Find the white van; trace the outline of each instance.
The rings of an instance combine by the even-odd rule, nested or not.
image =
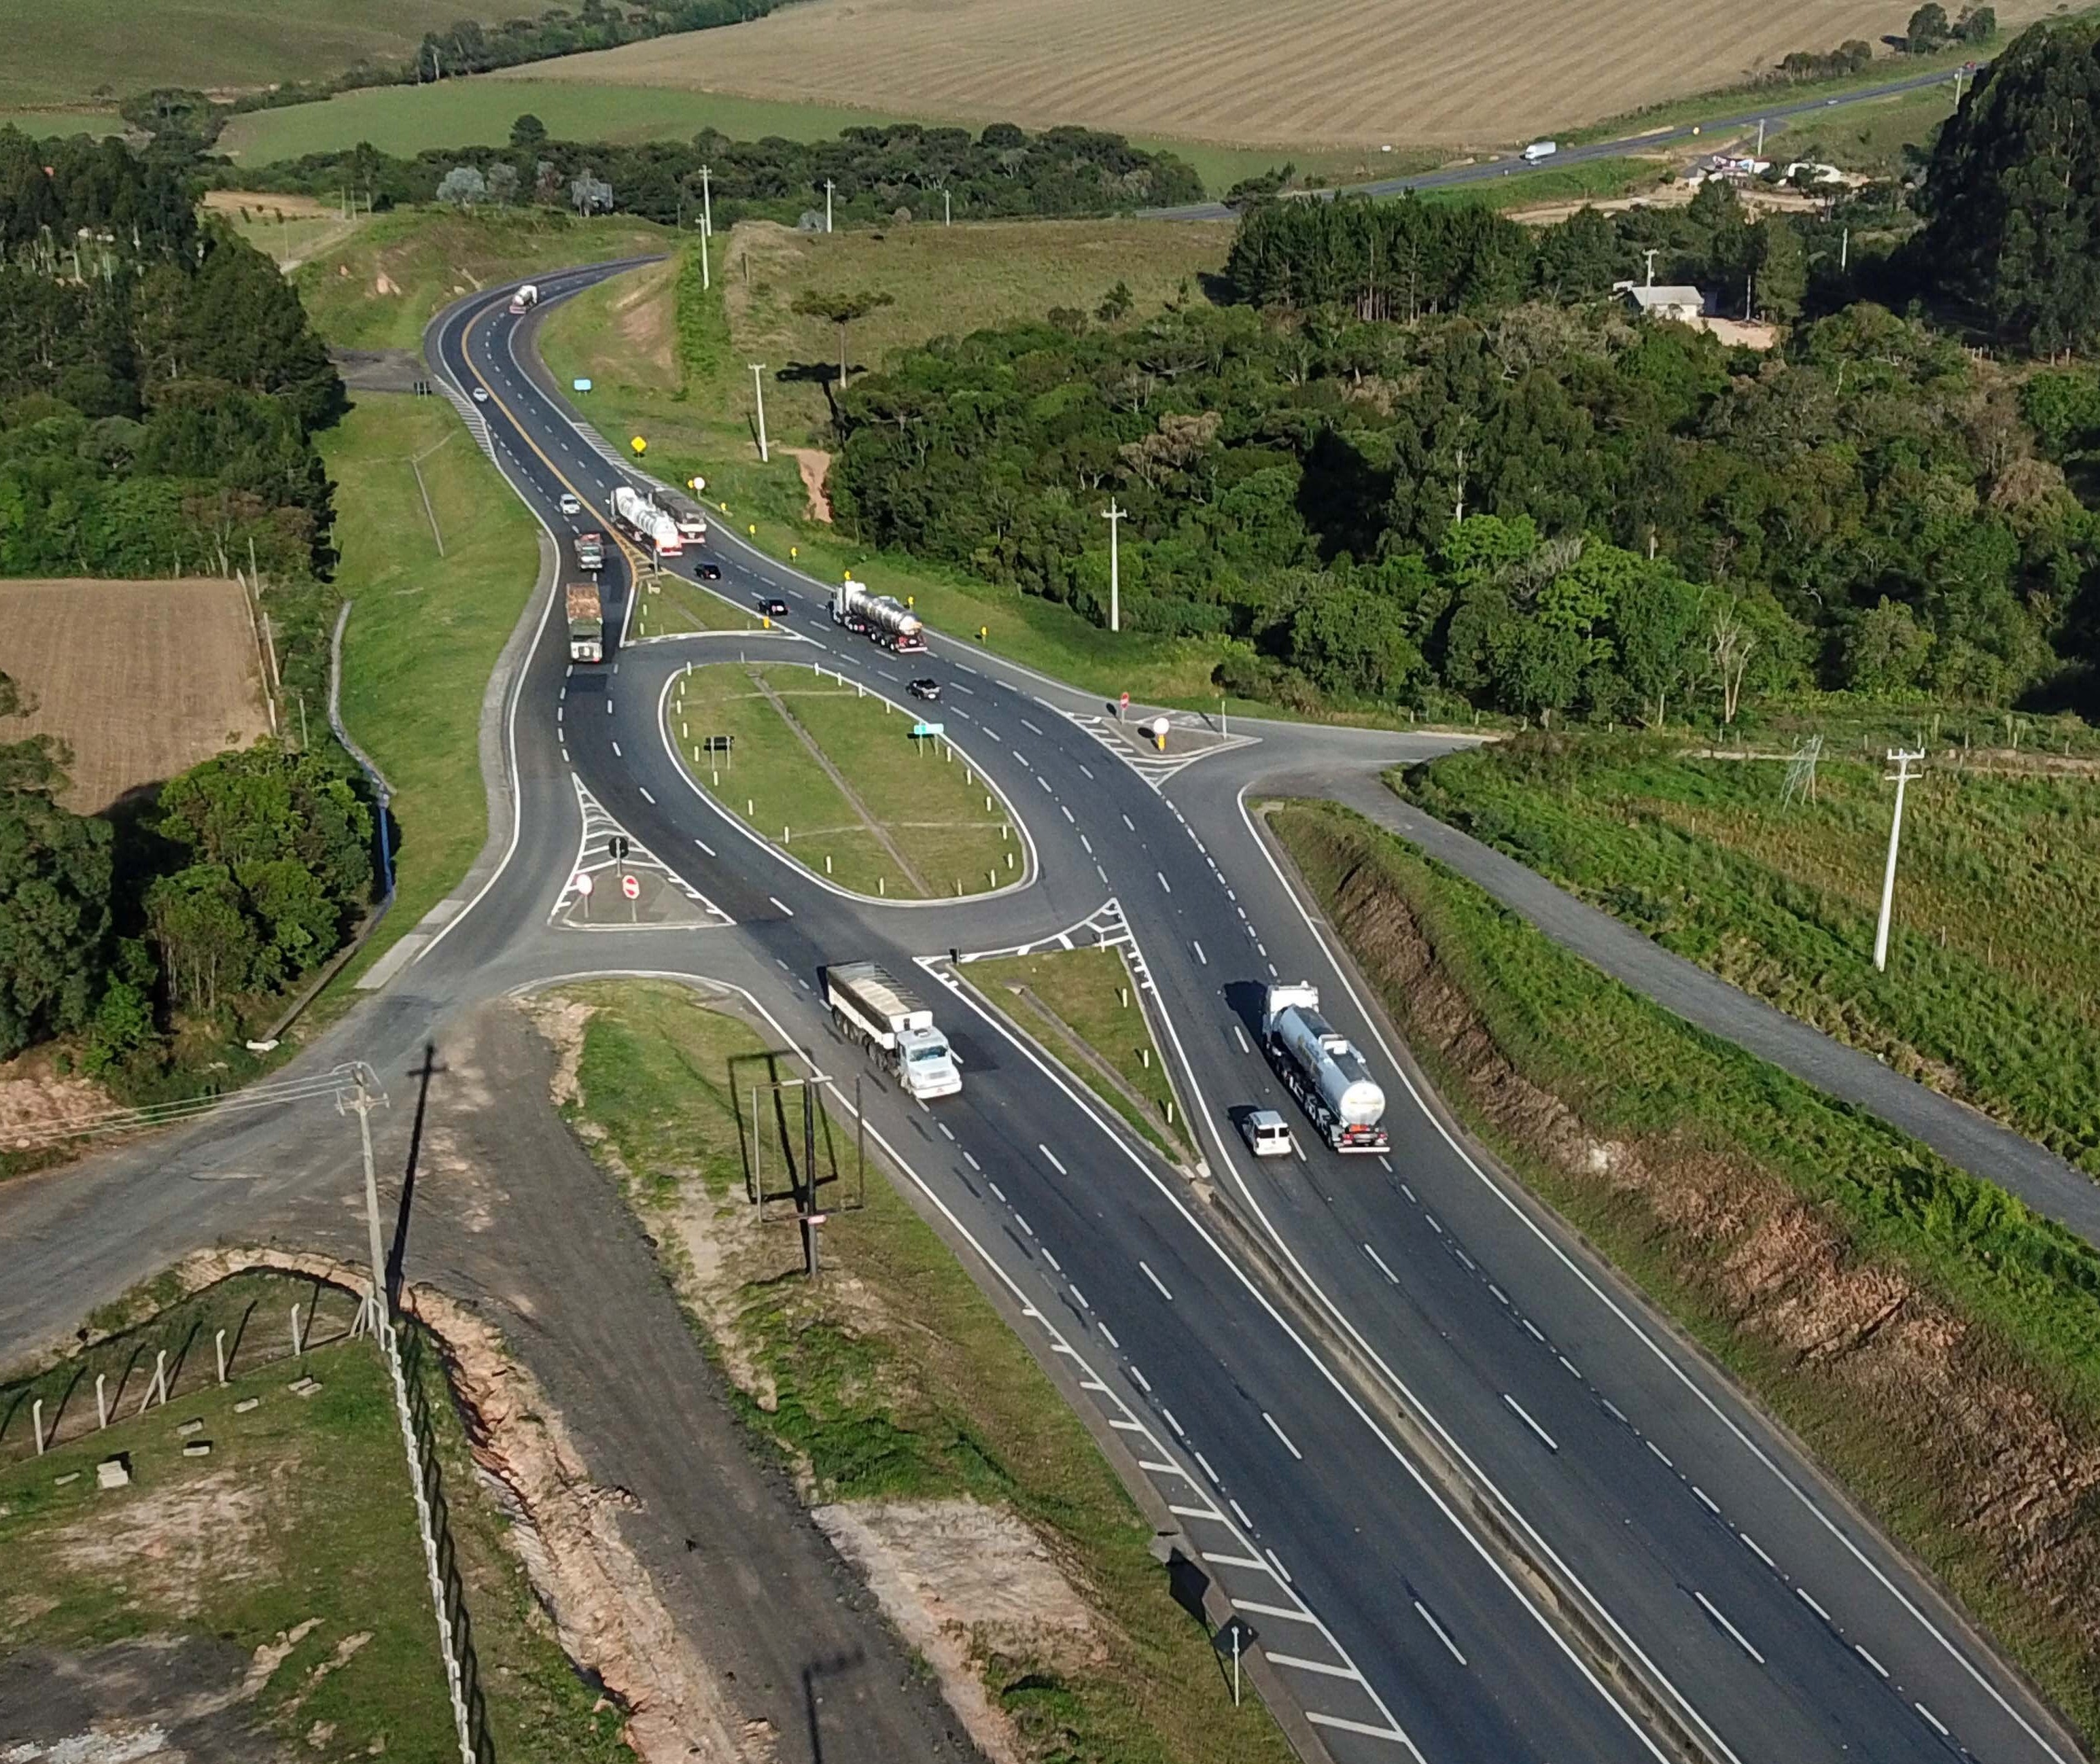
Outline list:
[[[1557,142],[1551,140],[1540,140],[1529,144],[1522,150],[1521,157],[1527,163],[1536,164],[1555,155],[1558,151]]]
[[[1241,1131],[1251,1152],[1258,1158],[1291,1155],[1295,1149],[1288,1125],[1281,1114],[1268,1109],[1251,1110],[1241,1121]]]

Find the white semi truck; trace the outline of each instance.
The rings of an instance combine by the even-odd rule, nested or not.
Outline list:
[[[876,642],[898,654],[924,653],[926,647],[921,620],[893,598],[871,594],[866,585],[848,577],[834,593],[830,613],[835,623],[854,628],[863,628]]]
[[[842,1034],[878,1056],[878,1064],[896,1078],[907,1094],[923,1101],[960,1092],[961,1082],[951,1049],[933,1021],[931,1011],[885,970],[871,962],[833,964],[824,972],[825,1001]]]
[[[683,540],[676,519],[644,494],[625,484],[619,484],[612,492],[612,512],[615,523],[640,545],[653,549],[659,556],[677,556],[682,553]]]
[[[522,285],[514,292],[508,310],[514,315],[523,315],[538,304],[539,293],[536,285],[528,283]]]
[[[1335,1152],[1382,1153],[1388,1149],[1388,1136],[1382,1123],[1386,1103],[1383,1091],[1370,1076],[1361,1053],[1320,1016],[1318,990],[1308,982],[1268,986],[1264,995],[1264,1046],[1273,1068]]]

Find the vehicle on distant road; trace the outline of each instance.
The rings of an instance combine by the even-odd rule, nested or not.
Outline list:
[[[579,567],[587,572],[596,572],[602,569],[604,559],[604,542],[602,534],[595,530],[584,530],[575,534],[574,545]]]
[[[1521,157],[1527,163],[1536,164],[1556,155],[1559,150],[1557,142],[1551,140],[1540,140],[1529,144],[1522,151]]]
[[[880,646],[898,654],[920,654],[926,651],[921,623],[913,613],[892,597],[872,595],[865,585],[849,577],[835,592],[830,607],[834,621],[849,628],[862,628]]]
[[[938,680],[929,677],[912,679],[907,688],[910,695],[915,698],[929,702],[938,701],[941,695],[941,686]]]
[[[717,581],[721,579],[721,571],[719,566],[712,562],[703,562],[696,567],[696,579],[708,581]]]
[[[883,968],[868,961],[827,966],[823,975],[825,1001],[845,1038],[882,1056],[880,1062],[912,1097],[924,1100],[960,1092],[961,1083],[951,1049],[933,1021],[930,1010]]]
[[[1383,1153],[1388,1149],[1388,1136],[1382,1123],[1386,1100],[1358,1050],[1328,1024],[1319,1012],[1319,994],[1312,984],[1272,985],[1265,990],[1264,1024],[1264,1049],[1275,1071],[1334,1150],[1342,1153]]]
[[[760,610],[767,618],[783,619],[788,616],[789,610],[787,603],[783,599],[776,597],[766,598],[760,602]]]
[[[570,659],[574,662],[596,664],[603,660],[603,624],[602,603],[598,586],[593,583],[571,583],[566,589],[566,606],[568,628]]]
[[[580,501],[572,493],[564,493],[560,497],[558,505],[560,511],[564,516],[577,516],[582,512]]]
[[[647,496],[625,483],[613,488],[612,510],[615,523],[624,530],[641,545],[651,548],[659,557],[676,556],[682,553],[683,540],[674,518]]]
[[[471,397],[477,403],[484,404],[488,401],[489,393],[485,386],[478,385],[472,389]]]
[[[514,315],[523,315],[537,305],[539,299],[539,292],[536,285],[529,283],[521,285],[514,293],[509,306],[509,312]]]
[[[1295,1149],[1289,1127],[1282,1115],[1273,1109],[1259,1109],[1248,1111],[1240,1121],[1240,1130],[1252,1153],[1258,1158],[1291,1155]]]

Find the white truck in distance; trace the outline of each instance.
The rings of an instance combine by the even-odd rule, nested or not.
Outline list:
[[[1557,142],[1550,139],[1534,142],[1528,145],[1522,150],[1521,157],[1526,163],[1537,164],[1558,153]]]
[[[845,1038],[883,1056],[879,1063],[896,1078],[907,1094],[923,1101],[960,1092],[961,1083],[951,1050],[926,1007],[884,969],[871,962],[832,964],[824,972],[825,1002]]]
[[[658,556],[677,556],[682,553],[683,541],[675,518],[646,496],[627,484],[616,485],[611,496],[614,521],[642,547],[652,547]]]
[[[882,646],[900,654],[924,653],[926,647],[920,620],[893,598],[871,594],[866,585],[848,577],[833,593],[830,614],[836,624],[863,627]]]
[[[1274,1069],[1334,1150],[1341,1153],[1384,1153],[1389,1147],[1388,1134],[1381,1124],[1386,1100],[1358,1051],[1320,1016],[1318,990],[1309,983],[1270,986],[1264,994],[1264,1047]]]
[[[514,292],[508,311],[514,315],[523,315],[538,304],[539,292],[536,285],[529,283],[522,285]]]
[[[690,544],[704,543],[708,536],[708,523],[700,508],[687,499],[674,495],[666,495],[661,506],[673,517],[682,541]]]

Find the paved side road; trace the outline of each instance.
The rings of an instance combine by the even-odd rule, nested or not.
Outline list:
[[[1336,800],[1408,840],[1480,887],[1561,946],[1587,959],[1626,986],[1709,1033],[1739,1046],[1930,1146],[1952,1163],[2019,1197],[2030,1207],[2100,1246],[2100,1185],[2052,1152],[1962,1104],[1904,1076],[1679,957],[1603,911],[1590,906],[1523,864],[1400,799],[1374,774],[1327,773],[1269,779],[1274,787]]]

